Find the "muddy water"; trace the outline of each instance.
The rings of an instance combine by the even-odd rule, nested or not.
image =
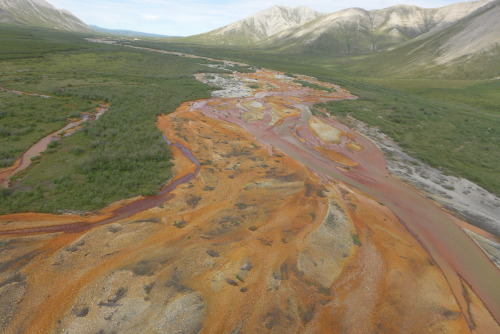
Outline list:
[[[353,161],[357,162],[358,166],[350,169],[340,168],[314,150],[314,145],[310,143],[311,137],[300,137],[299,130],[307,127],[311,114],[308,107],[321,99],[311,100],[300,99],[301,95],[288,91],[280,95],[297,98],[294,107],[302,111],[299,116],[285,118],[281,124],[273,128],[267,124],[269,108],[265,109],[263,121],[249,124],[234,116],[221,113],[208,103],[199,103],[195,106],[200,109],[207,115],[242,126],[253,133],[263,144],[278,148],[289,156],[302,163],[321,175],[345,182],[364,192],[389,208],[430,254],[445,276],[472,329],[475,321],[469,313],[470,305],[462,284],[462,279],[472,288],[484,303],[495,319],[500,323],[500,271],[469,236],[454,222],[454,218],[411,188],[403,184],[388,173],[385,159],[381,151],[369,140],[339,123],[326,120],[353,137],[364,149],[351,155]],[[266,106],[265,98],[270,94],[261,94],[249,99]]]
[[[33,158],[38,156],[47,149],[48,146],[52,141],[61,139],[61,134],[66,137],[72,133],[71,129],[78,127],[83,123],[91,119],[98,119],[109,108],[109,104],[102,104],[96,114],[93,118],[89,118],[86,114],[81,120],[69,123],[62,128],[44,137],[32,146],[10,167],[6,168],[2,171],[0,171],[0,187],[8,188],[10,179],[15,175],[30,166]],[[47,96],[37,95],[46,98],[50,98]],[[36,94],[28,94],[32,96]]]
[[[72,122],[68,124],[64,127],[46,136],[32,146],[24,153],[20,159],[20,163],[14,163],[18,166],[11,170],[5,175],[0,176],[0,186],[4,187],[8,187],[9,181],[14,175],[29,167],[31,163],[33,158],[38,156],[47,149],[48,146],[51,142],[60,138],[58,134],[76,126],[80,125],[83,121]]]
[[[178,148],[196,167],[195,172],[184,175],[171,181],[156,195],[143,198],[126,205],[119,207],[108,214],[109,218],[103,219],[93,223],[85,222],[85,221],[59,225],[54,225],[39,227],[0,231],[0,235],[21,235],[47,233],[56,233],[60,232],[69,233],[77,233],[82,232],[91,228],[108,224],[130,217],[136,214],[153,208],[162,204],[167,200],[170,193],[180,185],[191,181],[197,176],[200,170],[201,166],[199,162],[189,149],[179,143],[172,143],[167,140],[169,145]]]
[[[180,150],[196,167],[195,172],[187,174],[175,179],[169,183],[156,195],[143,198],[139,200],[135,201],[128,205],[124,206],[112,211],[112,217],[98,222],[87,227],[93,227],[108,224],[131,216],[163,204],[168,198],[169,194],[178,187],[178,186],[191,181],[197,176],[200,171],[201,167],[200,163],[190,150],[181,144],[179,143],[170,143],[170,145]]]
[[[500,318],[500,271],[484,254],[476,244],[454,222],[451,216],[407,186],[391,176],[386,171],[382,153],[372,144],[356,133],[356,139],[363,144],[365,150],[359,160],[364,160],[359,167],[348,173],[333,167],[315,153],[310,151],[304,144],[291,135],[290,128],[290,123],[297,125],[292,119],[275,129],[276,137],[267,138],[268,142],[282,150],[318,173],[343,181],[363,191],[388,207],[394,212],[401,222],[421,243],[442,270],[463,310],[468,310],[468,302],[463,295],[463,289],[460,278],[464,279],[480,297],[498,322]],[[473,320],[469,318],[468,321],[472,324]]]

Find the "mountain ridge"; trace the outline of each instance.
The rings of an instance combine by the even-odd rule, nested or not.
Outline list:
[[[494,0],[479,0],[481,1],[461,2],[438,8],[424,8],[412,5],[396,5],[381,9],[369,10],[355,7],[345,9],[331,13],[321,13],[307,7],[290,8],[283,6],[274,6],[228,25],[205,33],[184,38],[185,42],[197,42],[206,44],[244,46],[251,46],[259,48],[269,48],[289,52],[331,52],[339,54],[353,54],[388,49],[427,33],[443,29]],[[298,19],[285,22],[289,16],[282,13],[277,20],[275,13],[279,11],[299,15],[304,12],[310,14]],[[276,25],[277,27],[263,31],[259,23],[267,18],[268,26]]]
[[[93,30],[85,24],[85,23],[68,11],[63,9],[58,9],[51,4],[43,0],[0,0],[0,22],[18,24],[71,31],[89,32]]]
[[[272,45],[286,51],[297,49],[323,49],[347,54],[387,49],[430,32],[437,31],[446,27],[467,15],[491,2],[491,0],[484,0],[472,2],[458,3],[438,8],[425,8],[409,5],[397,5],[382,9],[368,11],[360,8],[351,8],[332,13],[300,27],[285,31],[263,42],[263,45],[268,46]],[[365,44],[366,46],[361,46],[359,50],[355,50],[356,45]],[[332,40],[337,40],[337,45],[332,45]]]
[[[382,9],[370,10],[359,8],[349,8],[332,13],[309,17],[301,23],[297,21],[288,28],[283,23],[274,35],[268,30],[267,38],[264,34],[250,40],[226,39],[220,31],[230,31],[241,38],[250,35],[251,25],[247,25],[244,35],[239,30],[247,18],[207,33],[177,40],[179,42],[195,42],[203,44],[227,45],[235,47],[246,47],[285,54],[310,54],[327,55],[331,57],[349,57],[352,61],[349,66],[362,72],[389,75],[412,75],[491,78],[500,76],[495,63],[500,61],[500,0],[479,0],[481,1],[461,2],[437,8],[423,8],[412,5],[396,5]],[[291,11],[291,8],[276,6],[252,15],[251,19],[262,19],[277,9]]]
[[[457,21],[449,26],[434,33],[423,35],[393,50],[374,55],[356,67],[363,72],[370,68],[379,75],[409,76],[444,77],[462,79],[474,78],[491,79],[500,77],[500,69],[498,65],[500,58],[500,8],[500,0],[495,0],[476,10],[469,15]]]
[[[293,8],[277,5],[261,11],[228,25],[203,34],[186,37],[185,40],[202,41],[211,44],[240,45],[249,45],[263,40],[275,34],[298,25],[303,24],[313,19],[323,16],[324,14],[305,6]]]

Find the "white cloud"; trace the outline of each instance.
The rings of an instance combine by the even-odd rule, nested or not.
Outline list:
[[[148,21],[154,21],[163,20],[167,19],[167,18],[161,15],[156,14],[142,13],[138,15],[140,18],[145,20]]]
[[[58,8],[67,9],[88,24],[93,24],[108,28],[127,29],[169,35],[191,35],[205,32],[218,28],[275,5],[285,5],[289,7],[308,6],[322,12],[328,13],[351,7],[359,7],[367,9],[379,9],[401,3],[417,5],[423,7],[438,7],[446,5],[457,1],[449,0],[377,0],[373,1],[363,0],[353,0],[348,2],[339,0],[283,0],[279,1],[273,0],[183,0],[179,1],[165,0],[88,0],[84,1],[74,0],[47,0]]]

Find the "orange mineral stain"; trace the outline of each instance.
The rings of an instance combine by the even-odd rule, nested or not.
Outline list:
[[[5,333],[77,333],[81,332],[158,333],[192,332],[209,333],[370,333],[374,332],[441,333],[493,333],[499,330],[494,292],[488,280],[498,282],[499,273],[481,262],[491,275],[485,282],[485,292],[470,282],[476,278],[464,267],[473,259],[481,259],[469,243],[464,244],[474,257],[458,262],[453,244],[443,243],[424,222],[436,219],[451,220],[445,212],[387,174],[384,157],[373,143],[333,119],[322,117],[320,121],[341,131],[340,140],[326,142],[308,126],[311,117],[308,107],[317,102],[355,97],[339,87],[301,76],[301,80],[331,88],[330,92],[303,87],[285,78],[283,73],[260,69],[255,73],[232,74],[245,80],[257,80],[260,88],[251,96],[235,98],[216,98],[183,103],[174,113],[159,117],[157,123],[173,151],[175,177],[155,196],[122,201],[98,213],[84,217],[31,214],[0,216],[0,243],[2,247],[2,275],[0,290],[12,303],[0,317],[0,332]],[[461,229],[447,226],[443,228],[456,240],[462,240]],[[493,291],[491,301],[483,297],[486,291]],[[262,117],[249,117],[248,112],[263,113]],[[424,208],[428,213],[413,211],[416,206]]]

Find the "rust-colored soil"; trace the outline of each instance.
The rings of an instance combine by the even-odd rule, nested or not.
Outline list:
[[[351,167],[357,166],[358,164],[341,153],[339,153],[335,151],[324,148],[326,147],[321,146],[317,146],[316,145],[315,150],[323,156],[333,161],[346,166]]]
[[[264,70],[239,76],[259,80],[259,87],[277,87],[270,91],[260,90],[251,98],[220,98],[183,103],[176,112],[158,119],[158,126],[172,144],[176,176],[170,183],[177,185],[153,198],[141,198],[116,204],[95,216],[84,217],[25,214],[0,216],[0,302],[5,311],[0,314],[0,333],[158,333],[447,333],[493,333],[499,330],[497,323],[465,280],[460,280],[460,297],[432,253],[421,247],[422,236],[414,237],[402,223],[411,224],[404,210],[394,210],[390,194],[384,193],[379,180],[389,178],[382,155],[372,143],[332,119],[320,118],[343,133],[335,142],[326,142],[306,124],[306,106],[318,101],[353,97],[349,93],[332,85],[338,92],[328,93],[298,86],[294,82],[278,79],[278,72]],[[64,230],[65,225],[82,222],[80,228]],[[391,183],[391,188],[406,193]],[[453,262],[449,268],[461,267]]]

